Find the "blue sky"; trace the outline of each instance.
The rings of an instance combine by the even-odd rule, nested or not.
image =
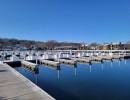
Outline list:
[[[53,40],[61,41],[78,42],[88,42],[86,43],[95,42],[101,43],[114,42],[119,42],[117,41],[125,42],[130,41],[130,0],[0,0],[0,37],[13,38],[21,39],[36,40],[42,41]]]

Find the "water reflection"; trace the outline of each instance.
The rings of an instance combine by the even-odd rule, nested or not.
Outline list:
[[[103,62],[101,65],[102,70],[103,72],[103,66],[104,68]]]
[[[35,74],[35,82],[37,85],[38,81],[38,74]]]
[[[111,62],[111,69],[113,66],[113,62]]]
[[[56,70],[58,71],[58,80],[60,77],[60,70]]]
[[[74,68],[75,72],[75,77],[77,74],[77,68]]]
[[[39,74],[39,68],[38,67],[32,68],[30,68],[26,66],[20,66],[25,70],[23,71],[28,71],[34,74]],[[17,70],[18,72],[18,69]]]
[[[125,58],[125,60],[125,65],[127,62]]]
[[[92,65],[89,65],[90,69],[89,71],[91,72],[92,70],[91,69]]]
[[[49,65],[41,64],[42,67],[44,67],[52,69],[57,70],[57,78],[60,79],[60,70],[61,70],[60,66],[53,66]]]
[[[119,59],[119,67],[121,63],[121,62]]]

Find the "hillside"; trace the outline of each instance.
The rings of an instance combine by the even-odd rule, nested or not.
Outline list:
[[[59,42],[54,40],[50,40],[46,42],[39,41],[27,40],[20,40],[12,38],[13,39],[4,38],[0,38],[0,49],[3,50],[7,49],[10,50],[26,49],[30,50],[34,49],[41,50],[52,50],[54,47],[59,46],[74,46],[79,47],[80,45],[80,43],[75,43],[63,42]]]

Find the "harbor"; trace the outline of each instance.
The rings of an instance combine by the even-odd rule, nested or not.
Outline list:
[[[60,70],[54,69],[49,66],[43,65],[39,65],[39,73],[37,74],[32,74],[31,72],[27,71],[25,71],[22,67],[18,67],[17,70],[20,73],[29,79],[43,89],[53,97],[57,99],[57,100],[76,99],[74,100],[85,99],[94,99],[99,98],[97,99],[102,99],[102,95],[104,95],[103,99],[107,99],[108,98],[108,94],[106,93],[110,92],[109,95],[109,99],[113,99],[113,96],[115,96],[115,99],[124,98],[126,97],[129,98],[129,88],[130,90],[129,83],[129,79],[123,77],[127,77],[128,74],[129,76],[129,67],[130,61],[129,59],[125,59],[121,61],[119,60],[115,60],[111,62],[107,62],[105,61],[102,63],[98,63],[92,62],[92,64],[78,63],[77,62],[77,67],[67,67],[69,66],[65,64],[61,64],[60,66]],[[115,91],[120,90],[122,91],[119,93]],[[90,95],[98,95],[98,97],[92,96]],[[106,88],[109,87],[109,89]],[[105,93],[103,92],[104,90],[105,92]],[[121,82],[119,81],[122,80]],[[123,87],[122,85],[123,83]],[[105,87],[105,91],[104,89]],[[80,94],[79,92],[80,90]]]
[[[74,55],[71,54],[76,51],[74,50],[64,51],[65,50],[61,51],[30,51],[21,51],[23,52],[17,51],[18,52],[10,51],[4,51],[0,52],[1,54],[1,70],[3,77],[1,76],[1,80],[0,82],[3,82],[4,77],[8,79],[6,80],[5,79],[5,84],[1,84],[1,92],[4,88],[8,89],[9,87],[8,96],[6,93],[4,95],[4,91],[1,95],[1,96],[3,100],[6,98],[29,98],[35,99],[36,98],[40,100],[40,99],[45,97],[46,100],[54,100],[55,97],[57,100],[57,96],[56,96],[49,92],[49,94],[45,92],[38,86],[36,85],[40,84],[38,80],[40,75],[44,67],[53,71],[54,70],[53,74],[56,73],[57,78],[55,76],[55,80],[56,79],[60,80],[62,71],[65,68],[62,66],[72,66],[74,73],[73,73],[76,77],[78,73],[77,70],[78,69],[79,69],[81,65],[85,65],[88,66],[89,70],[89,72],[93,72],[93,66],[95,66],[95,63],[103,72],[105,64],[103,63],[110,63],[111,68],[112,67],[115,65],[112,65],[118,61],[119,63],[118,65],[120,66],[122,61],[121,60],[122,58],[125,63],[126,63],[127,59],[129,59],[130,55],[129,53],[130,51],[118,51],[117,49],[116,53],[112,53],[112,51],[107,51],[105,55],[105,53],[101,53],[101,51],[95,52],[88,50],[90,51],[78,51],[78,53]],[[37,90],[32,93],[34,96],[31,96],[31,93],[29,92],[29,96],[24,96],[24,94],[21,94],[15,95],[11,93],[12,91],[16,92],[19,90],[15,89],[13,91],[13,87],[11,87],[9,86],[15,84],[13,85],[18,84],[18,87],[18,88],[22,88],[19,85],[28,87],[25,89],[28,91],[32,91],[27,89],[28,88],[30,89],[30,84],[34,84],[34,88],[37,88]],[[35,77],[32,82],[26,79],[30,77],[25,78],[26,76],[25,74],[25,77],[20,74],[27,73],[25,72],[29,72],[28,74],[35,76]],[[16,79],[16,81],[13,81],[9,80],[10,77]],[[22,71],[24,73],[18,73],[19,71],[21,72]],[[16,72],[18,74],[15,76]],[[10,74],[14,76],[8,76],[10,75]],[[124,52],[125,53],[120,53],[120,52]],[[37,95],[36,97],[35,95],[36,93]],[[8,71],[5,70],[9,69],[8,70]],[[18,83],[17,83],[17,79],[18,81]],[[8,87],[5,86],[7,85]],[[45,95],[40,95],[43,94]],[[6,57],[5,55],[6,53]]]

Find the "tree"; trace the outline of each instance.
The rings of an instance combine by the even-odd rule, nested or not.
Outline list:
[[[88,48],[90,49],[94,49],[94,50],[98,48],[96,47],[100,45],[99,44],[95,42],[90,44],[89,44]]]

